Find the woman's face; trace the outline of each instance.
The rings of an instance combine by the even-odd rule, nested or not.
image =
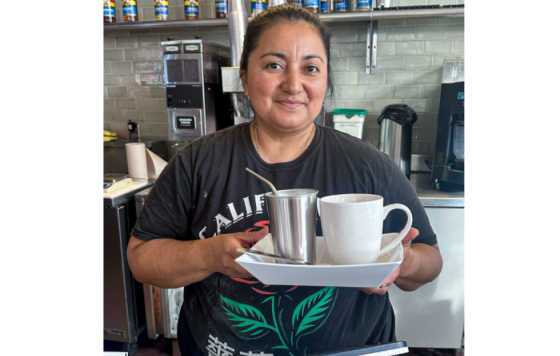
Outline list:
[[[256,117],[266,123],[266,125],[280,132],[288,133],[307,127],[318,115],[322,107],[327,85],[327,58],[321,38],[315,30],[304,22],[292,23],[285,22],[274,26],[268,29],[261,35],[256,48],[249,56],[247,70],[242,80],[246,95],[250,96]]]

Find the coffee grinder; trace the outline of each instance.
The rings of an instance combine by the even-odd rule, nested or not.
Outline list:
[[[443,75],[443,79],[438,116],[437,135],[431,177],[434,188],[439,190],[458,191],[464,191],[464,127],[465,123],[464,104],[464,58],[446,58],[444,62]]]

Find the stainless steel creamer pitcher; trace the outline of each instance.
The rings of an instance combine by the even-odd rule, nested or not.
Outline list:
[[[278,196],[271,192],[263,194],[266,200],[270,223],[270,230],[275,249],[275,253],[281,256],[304,261],[313,264],[316,262],[316,246],[317,198],[318,190],[312,189],[290,189],[277,191]]]

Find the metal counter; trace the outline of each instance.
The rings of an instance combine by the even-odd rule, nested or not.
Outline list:
[[[412,173],[410,177],[410,181],[414,188],[421,202],[424,207],[441,207],[464,208],[464,192],[450,192],[433,189],[431,185],[430,177],[430,173]]]

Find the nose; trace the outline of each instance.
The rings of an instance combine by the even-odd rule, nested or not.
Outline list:
[[[303,89],[301,74],[297,68],[293,67],[284,72],[281,85],[281,89],[290,94],[296,94],[302,91]]]

